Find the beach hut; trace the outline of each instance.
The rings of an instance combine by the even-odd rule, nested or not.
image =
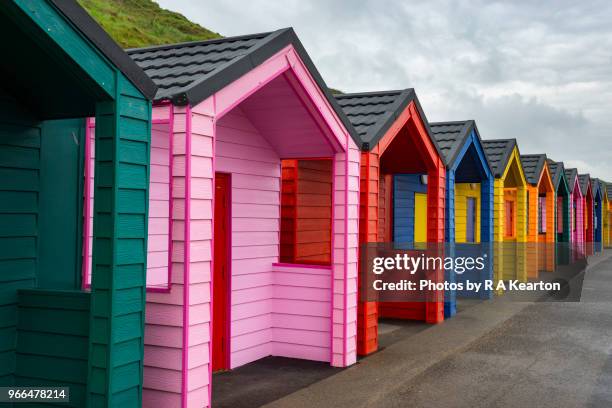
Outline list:
[[[602,191],[602,248],[606,248],[610,246],[610,196],[612,195],[612,191],[610,191],[612,188],[609,183],[600,180],[600,183]]]
[[[0,85],[0,323],[0,386],[69,387],[70,407],[141,406],[142,399],[143,344],[145,312],[146,231],[151,115],[151,103],[156,87],[143,72],[75,1],[4,1],[0,3],[0,33],[3,39]],[[81,234],[85,135],[82,131],[85,117],[96,116],[100,131],[94,142],[101,153],[95,162],[96,174],[92,187],[99,198],[91,213],[93,224],[93,281],[89,290],[81,290]]]
[[[600,185],[602,200],[602,209],[601,213],[602,221],[602,236],[601,243],[602,250],[608,246],[609,238],[609,228],[610,228],[608,212],[609,205],[608,190],[608,184],[600,179],[599,181]]]
[[[547,161],[550,171],[553,185],[555,189],[555,209],[554,224],[556,249],[556,262],[560,264],[565,264],[569,263],[569,251],[571,239],[571,218],[570,214],[571,204],[569,187],[567,181],[563,162],[558,162],[548,159]]]
[[[444,239],[444,204],[445,168],[437,146],[431,135],[428,123],[414,89],[405,90],[335,95],[337,100],[358,133],[361,147],[361,171],[359,243],[363,244],[380,242],[421,242],[442,243]],[[358,333],[358,354],[363,355],[371,353],[378,348],[378,317],[422,320],[433,324],[444,320],[443,299],[426,302],[359,302],[357,329]],[[416,213],[421,215],[416,225],[414,221]]]
[[[568,189],[570,193],[571,213],[571,225],[572,229],[571,234],[571,249],[572,255],[571,259],[575,260],[580,257],[584,256],[584,202],[576,168],[565,169],[565,174],[568,184]]]
[[[292,28],[267,33],[130,50],[129,55],[159,86],[153,105],[152,174],[151,215],[148,228],[152,243],[148,255],[157,276],[147,296],[144,384],[144,407],[210,407],[212,371],[232,369],[270,355],[321,361],[343,368],[356,362],[357,262],[360,153],[355,131],[331,94]],[[331,165],[319,169],[329,184],[330,192],[321,196],[319,204],[331,208],[326,221],[332,226],[322,232],[332,249],[330,262],[281,262],[282,237],[294,233],[292,224],[282,222],[287,212],[281,205],[281,194],[292,193],[283,186],[283,160],[324,159]]]
[[[493,220],[494,226],[494,255],[493,268],[495,280],[527,280],[525,260],[527,233],[526,199],[527,185],[520,159],[520,155],[516,139],[499,139],[495,140],[483,140],[483,146],[495,179],[494,188]]]
[[[493,239],[493,197],[494,179],[483,149],[479,133],[474,120],[467,121],[439,122],[430,124],[433,135],[442,153],[446,166],[446,182],[445,241],[450,244],[450,248],[454,248],[454,244],[465,246],[472,244],[491,243]],[[456,291],[447,291],[445,298],[445,318],[451,317],[456,314]],[[482,282],[486,279],[491,279],[492,271],[492,264],[487,262],[487,267],[476,277],[468,277],[473,281]],[[482,291],[477,294],[467,291],[460,291],[464,296],[477,295],[482,298],[490,297],[491,291]],[[455,277],[454,271],[447,271],[446,281],[453,281]]]
[[[605,230],[605,247],[609,247],[612,246],[612,183],[605,182],[606,189],[605,200],[606,206],[605,204],[604,208],[607,212],[607,216],[604,217],[605,220],[607,220],[607,233]]]
[[[590,174],[577,174],[583,201],[583,233],[584,251],[585,255],[592,255],[594,252],[594,207],[594,200],[593,191],[590,180]]]
[[[602,248],[602,240],[603,218],[603,189],[602,191],[600,180],[596,178],[591,178],[591,186],[593,193],[593,243],[595,252],[601,252]]]
[[[531,278],[537,278],[539,271],[554,271],[554,245],[555,241],[554,222],[555,190],[545,154],[520,155],[521,162],[527,182],[527,245],[526,249],[527,275]]]

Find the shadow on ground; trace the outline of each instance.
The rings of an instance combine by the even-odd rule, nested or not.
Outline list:
[[[343,369],[331,367],[328,363],[278,357],[267,357],[230,371],[213,374],[213,393],[212,397],[213,405],[218,408],[247,408],[258,407],[292,393],[313,383],[333,375]]]
[[[253,408],[267,404],[340,372],[343,369],[331,367],[328,363],[277,357],[267,357],[230,371],[214,373],[213,378],[213,406],[220,408]],[[379,352],[399,341],[404,340],[425,330],[432,326],[423,322],[389,319],[382,319],[379,323]],[[457,307],[459,312],[482,302],[474,300],[460,300]]]

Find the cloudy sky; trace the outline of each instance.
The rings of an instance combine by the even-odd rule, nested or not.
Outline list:
[[[415,87],[429,121],[476,119],[482,138],[518,138],[521,153],[545,153],[553,159],[612,182],[612,23],[612,1],[556,1],[495,3],[491,1],[436,1],[418,2],[371,0],[286,0],[282,1],[244,0],[158,0],[161,6],[182,13],[190,19],[225,36],[269,31],[289,26],[294,28],[328,85],[346,92],[371,91]]]

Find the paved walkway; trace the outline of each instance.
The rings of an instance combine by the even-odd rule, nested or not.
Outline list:
[[[264,360],[236,370],[223,378],[223,374],[215,378],[213,406],[255,407],[397,407],[612,407],[612,250],[604,254],[591,258],[585,275],[581,303],[515,303],[501,297],[488,302],[469,304],[455,317],[437,326],[392,328],[397,322],[390,322],[389,330],[396,333],[383,350],[344,370],[331,369],[327,366],[307,362],[296,365],[294,361]]]
[[[581,303],[504,303],[504,297],[469,308],[448,321],[395,344],[350,368],[268,405],[268,407],[471,407],[612,407],[612,250],[593,258],[586,273]]]

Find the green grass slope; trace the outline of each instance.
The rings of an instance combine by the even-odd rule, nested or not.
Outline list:
[[[190,21],[182,14],[161,8],[157,3],[151,0],[76,0],[99,23],[112,38],[124,48],[134,48],[183,42],[221,38],[222,36]],[[340,90],[329,88],[333,94],[343,94]]]
[[[190,21],[182,15],[162,8],[155,2],[151,0],[78,0],[79,4],[86,9],[89,13],[110,35],[116,41],[124,48],[132,48],[199,40],[220,38],[222,36]]]

